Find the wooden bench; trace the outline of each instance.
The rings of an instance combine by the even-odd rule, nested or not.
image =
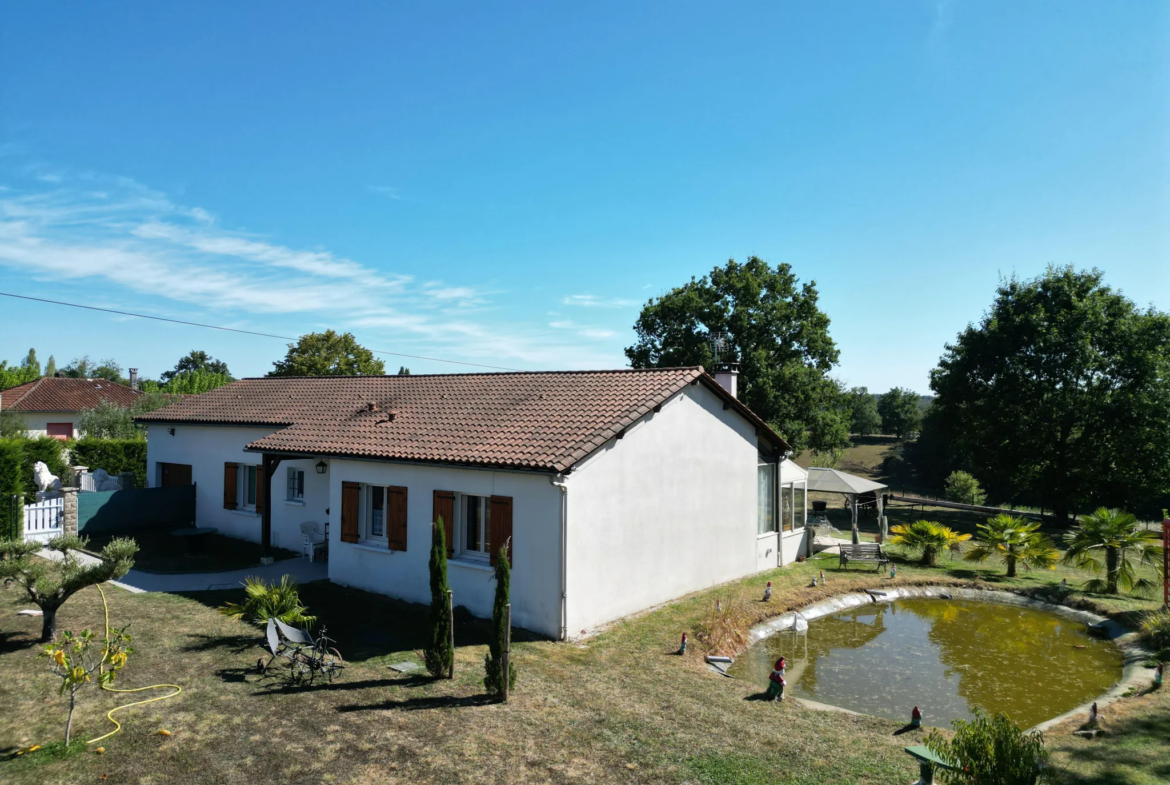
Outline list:
[[[905,751],[920,764],[920,780],[914,785],[934,785],[934,772],[936,768],[951,770],[957,770],[957,768],[938,756],[923,745],[905,747]]]
[[[847,568],[850,562],[875,563],[879,571],[889,560],[881,549],[881,545],[876,543],[841,543],[839,567]]]

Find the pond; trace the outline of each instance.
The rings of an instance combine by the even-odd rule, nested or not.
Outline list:
[[[893,602],[865,605],[811,621],[806,640],[788,633],[778,633],[750,647],[732,666],[730,674],[765,687],[773,662],[782,654],[787,657],[787,694],[897,721],[908,720],[913,706],[920,706],[924,723],[948,728],[953,718],[971,719],[973,706],[1008,714],[1019,727],[1027,728],[1077,707],[1106,691],[1121,678],[1123,654],[1113,643],[1090,636],[1086,625],[1047,611],[977,601],[910,598]]]

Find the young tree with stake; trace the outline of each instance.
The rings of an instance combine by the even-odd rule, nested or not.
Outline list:
[[[516,670],[510,659],[510,564],[508,558],[508,544],[504,543],[497,557],[495,572],[496,585],[492,618],[492,633],[489,643],[489,652],[485,656],[485,674],[484,685],[490,695],[502,701],[506,701],[510,690],[514,686],[516,679]]]
[[[429,672],[436,678],[452,678],[454,653],[451,635],[452,623],[451,596],[447,576],[447,548],[443,521],[441,517],[432,524],[432,543],[429,563],[431,592],[432,596],[430,616],[430,644],[424,651],[424,661]]]

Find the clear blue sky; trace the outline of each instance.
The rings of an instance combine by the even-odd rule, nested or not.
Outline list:
[[[0,18],[0,290],[291,335],[329,327],[352,331],[369,347],[526,369],[621,367],[640,303],[733,257],[790,262],[803,280],[815,279],[841,353],[840,378],[880,391],[899,384],[922,392],[946,341],[987,308],[1000,275],[1034,276],[1050,263],[1103,268],[1108,281],[1142,304],[1170,310],[1168,3],[855,1],[848,2],[500,4],[490,3],[6,3]],[[63,363],[84,353],[156,376],[194,347],[226,360],[236,375],[262,375],[285,350],[281,342],[0,299],[0,359],[17,360],[31,346]],[[388,367],[438,372],[459,367],[386,357]]]

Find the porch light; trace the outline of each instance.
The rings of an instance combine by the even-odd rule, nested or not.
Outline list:
[[[317,474],[325,474],[327,470],[327,464],[323,461],[319,461],[315,467]]]

